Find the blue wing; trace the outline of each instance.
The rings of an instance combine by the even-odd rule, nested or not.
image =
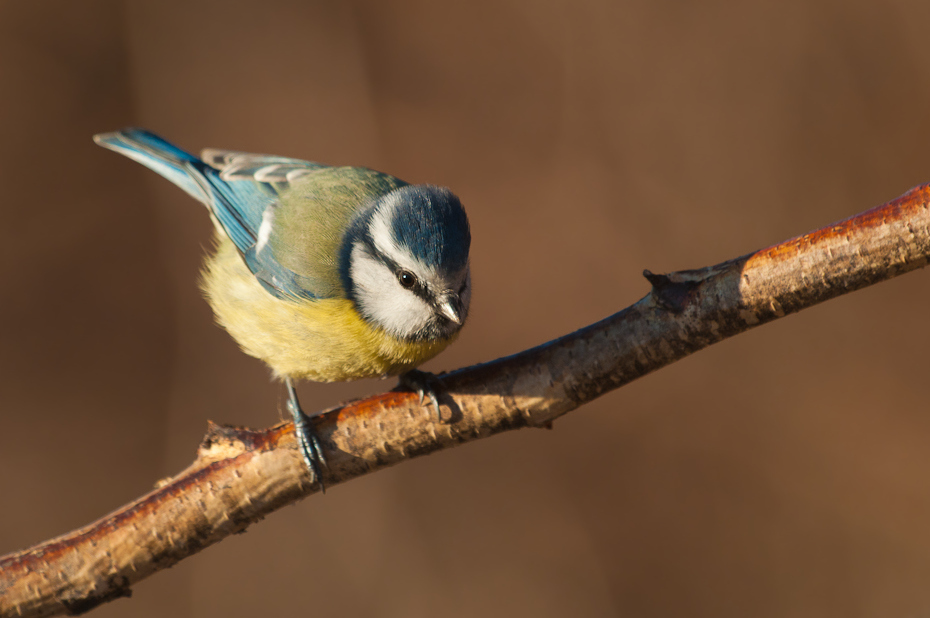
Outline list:
[[[271,230],[262,230],[263,221],[270,223],[280,193],[293,180],[324,166],[315,163],[282,157],[208,149],[202,152],[203,160],[171,144],[153,133],[140,129],[130,128],[116,132],[94,135],[96,143],[137,161],[168,179],[206,206],[239,251],[248,267],[266,289],[279,298],[317,298],[308,279],[281,265],[261,237]]]

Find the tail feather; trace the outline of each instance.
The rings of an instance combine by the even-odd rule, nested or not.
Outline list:
[[[137,161],[168,179],[208,207],[215,220],[238,249],[247,266],[266,290],[280,298],[317,298],[312,280],[296,273],[279,263],[271,251],[262,251],[257,242],[263,221],[273,221],[273,216],[265,218],[278,205],[278,195],[274,184],[278,177],[273,173],[306,173],[322,166],[313,163],[277,157],[236,153],[230,179],[222,177],[227,168],[216,169],[209,164],[219,151],[206,151],[206,162],[145,130],[132,128],[93,136],[96,143]],[[265,243],[270,232],[270,222],[265,233]]]
[[[168,179],[196,199],[206,205],[225,232],[243,255],[255,245],[258,231],[265,209],[277,202],[277,195],[270,185],[250,179],[228,182],[221,177],[219,172],[196,156],[177,147],[151,132],[136,128],[127,128],[119,131],[95,135],[94,140],[97,144],[133,159]]]
[[[166,178],[181,188],[190,195],[207,206],[212,207],[210,195],[204,184],[203,174],[192,164],[201,163],[197,157],[179,148],[150,132],[135,128],[130,128],[119,131],[97,134],[93,139],[99,145],[119,153],[140,163]]]

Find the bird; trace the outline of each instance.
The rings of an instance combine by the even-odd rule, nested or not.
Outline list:
[[[419,392],[421,406],[426,394],[439,415],[436,376],[415,369],[454,342],[467,318],[471,296],[470,253],[471,231],[461,200],[447,188],[428,184],[410,184],[393,176],[364,167],[334,166],[286,157],[207,148],[198,157],[143,129],[130,128],[94,135],[94,142],[154,170],[206,206],[215,227],[215,247],[205,259],[200,286],[218,321],[246,353],[263,361],[285,385],[302,458],[322,490],[321,468],[326,466],[320,443],[300,405],[294,385],[297,380],[320,382],[345,381],[371,377],[400,376],[400,385]]]

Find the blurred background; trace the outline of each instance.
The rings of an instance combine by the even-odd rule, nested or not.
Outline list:
[[[659,272],[705,266],[752,251],[865,210],[930,180],[930,54],[925,40],[930,4],[920,0],[782,0],[751,3],[570,0],[168,2],[0,0],[0,169],[4,241],[0,245],[0,553],[11,552],[93,521],[190,463],[208,421],[268,427],[284,415],[284,389],[216,327],[196,284],[212,228],[204,209],[155,173],[92,144],[92,134],[134,124],[148,128],[193,151],[210,146],[374,167],[409,181],[448,185],[463,199],[472,221],[474,293],[471,318],[459,342],[426,367],[447,370],[520,351],[609,315],[647,294],[643,268]],[[101,607],[93,616],[242,616],[299,614],[361,616],[930,616],[930,415],[927,411],[930,272],[918,271],[741,335],[640,380],[556,422],[554,431],[517,431],[406,463],[306,500],[134,587],[134,597]],[[390,388],[394,381],[301,386],[302,402],[309,411]]]

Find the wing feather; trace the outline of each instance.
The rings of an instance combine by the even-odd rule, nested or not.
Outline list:
[[[321,298],[310,278],[302,276],[279,263],[266,241],[271,230],[261,228],[272,225],[275,213],[280,204],[280,194],[287,189],[292,180],[326,167],[316,163],[283,157],[253,154],[207,148],[199,158],[171,144],[159,136],[141,129],[130,128],[115,132],[96,135],[94,139],[98,144],[137,161],[170,180],[207,207],[219,225],[236,247],[251,271],[269,292],[280,298]]]

